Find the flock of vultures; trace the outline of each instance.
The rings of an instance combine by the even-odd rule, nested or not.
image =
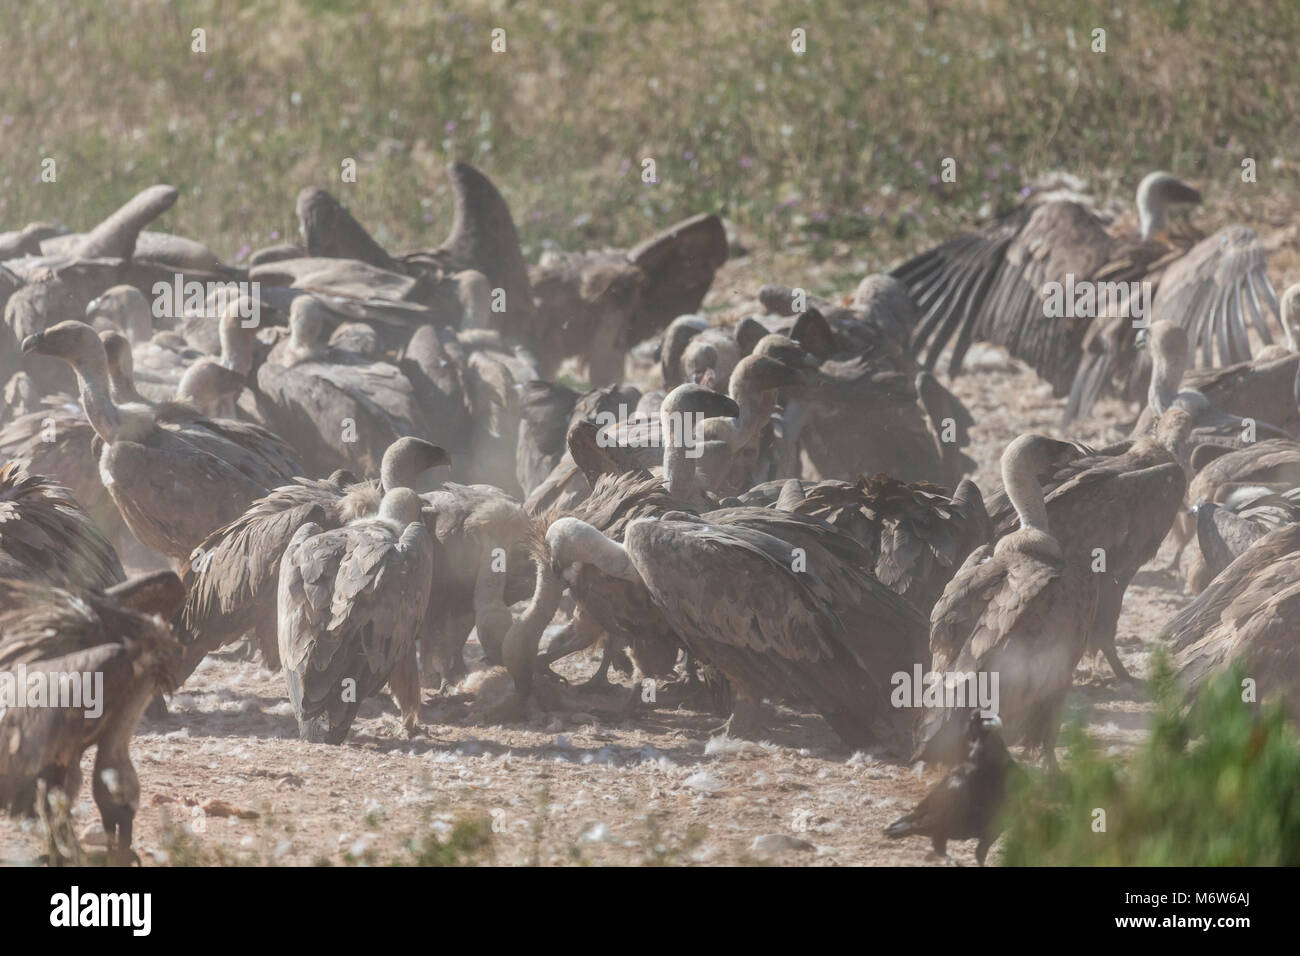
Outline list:
[[[442,246],[403,253],[386,251],[330,193],[310,187],[296,199],[302,241],[256,250],[245,269],[226,265],[201,241],[146,228],[178,200],[174,187],[152,186],[86,233],[39,222],[0,238],[0,785],[3,810],[53,820],[80,793],[82,753],[95,747],[91,786],[115,860],[129,860],[140,791],[128,746],[141,717],[187,681],[205,655],[241,642],[282,678],[304,740],[341,744],[364,699],[389,692],[415,735],[423,695],[462,681],[470,633],[517,701],[544,698],[562,656],[599,648],[595,685],[608,686],[610,667],[644,681],[675,681],[737,737],[763,734],[767,700],[815,709],[847,748],[953,768],[931,796],[887,833],[978,840],[983,863],[1012,745],[1052,765],[1063,700],[1084,654],[1103,653],[1117,680],[1131,680],[1114,648],[1126,588],[1169,536],[1191,552],[1187,603],[1162,634],[1187,685],[1244,656],[1265,695],[1290,696],[1300,675],[1300,285],[1275,294],[1261,242],[1244,226],[1197,237],[1178,212],[1200,194],[1165,172],[1142,179],[1130,228],[1080,199],[1037,192],[1007,218],[929,250],[833,302],[774,284],[724,315],[698,313],[729,247],[722,220],[707,213],[682,221],[632,248],[549,254],[528,265],[505,199],[478,169],[451,165],[456,218]],[[1025,433],[1004,448],[1000,485],[975,486],[965,448],[979,424],[933,371],[956,376],[973,341],[992,342],[1033,368],[1064,401],[1063,435],[1106,394],[1132,402],[1132,435],[1106,448]],[[996,718],[956,694],[968,674],[998,676]],[[54,699],[76,674],[103,678],[99,711]],[[939,706],[917,706],[898,681],[924,672]],[[1053,282],[1076,295],[1060,318],[1044,309]],[[1093,297],[1095,289],[1155,290],[1137,316],[1144,295]],[[27,700],[44,680],[51,699]]]

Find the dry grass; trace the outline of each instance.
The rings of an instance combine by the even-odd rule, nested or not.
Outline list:
[[[433,245],[444,235],[450,208],[441,168],[449,157],[463,158],[489,171],[508,194],[532,257],[548,242],[564,247],[626,242],[701,208],[721,211],[766,245],[798,246],[814,262],[849,244],[874,268],[1011,203],[1026,178],[1047,168],[1069,168],[1125,198],[1147,168],[1167,167],[1206,186],[1214,219],[1277,220],[1277,200],[1297,187],[1297,169],[1287,158],[1300,124],[1286,97],[1300,86],[1294,49],[1300,6],[1267,0],[1119,4],[1038,0],[963,0],[877,4],[730,2],[694,7],[637,0],[535,3],[317,0],[189,0],[48,0],[8,10],[1,46],[7,94],[0,108],[0,224],[13,229],[34,218],[88,225],[144,185],[167,180],[184,191],[167,227],[203,238],[229,260],[294,231],[293,196],[304,184],[326,184],[395,247]],[[939,162],[950,155],[959,163],[956,184],[938,183]],[[1259,184],[1242,184],[1239,163],[1247,155],[1259,162]],[[40,183],[40,159],[57,159],[58,183]],[[357,184],[339,182],[344,158],[359,161]],[[1107,29],[1107,53],[1090,52],[1092,28]],[[655,158],[659,183],[641,183],[641,162]],[[206,29],[207,53],[191,53],[191,30]],[[492,28],[506,29],[506,53],[490,52]],[[791,52],[791,30],[806,29],[807,53]]]

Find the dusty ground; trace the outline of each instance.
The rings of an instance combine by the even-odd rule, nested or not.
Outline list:
[[[145,864],[243,861],[279,865],[414,860],[414,847],[431,838],[445,841],[456,824],[476,819],[492,840],[460,859],[506,864],[776,863],[819,865],[918,864],[928,862],[926,840],[886,841],[880,830],[921,798],[935,775],[843,749],[818,716],[771,708],[771,740],[757,745],[709,735],[720,718],[684,706],[679,690],[665,687],[655,703],[628,708],[629,689],[594,695],[565,691],[564,701],[512,724],[492,724],[471,710],[468,698],[427,693],[421,720],[428,738],[405,739],[393,704],[386,699],[365,704],[348,741],[340,747],[300,743],[280,677],[228,654],[208,659],[172,701],[169,717],[142,723],[133,751],[143,793],[134,842]],[[975,414],[976,479],[985,490],[995,485],[997,460],[1008,439],[1029,429],[1055,434],[1061,403],[1029,372],[993,349],[977,345],[954,388]],[[1149,710],[1140,690],[1115,684],[1103,662],[1083,662],[1066,713],[1081,716],[1096,739],[1123,749],[1140,740]],[[1165,569],[1169,547],[1139,575],[1127,595],[1117,643],[1130,671],[1144,674],[1148,651],[1162,624],[1188,600],[1180,580]],[[1135,412],[1109,403],[1069,437],[1102,444],[1122,435]],[[0,817],[0,861],[21,864],[42,852],[33,828]],[[91,843],[98,819],[85,785],[76,814]],[[579,679],[596,666],[591,656],[566,661],[565,676]],[[958,863],[973,863],[973,843],[951,847]],[[735,288],[735,277],[723,274],[716,289]]]

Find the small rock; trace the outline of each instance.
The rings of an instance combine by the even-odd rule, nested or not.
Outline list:
[[[780,853],[793,851],[806,852],[816,849],[811,843],[785,834],[776,833],[763,835],[755,838],[751,845],[751,851],[765,855],[775,855]]]

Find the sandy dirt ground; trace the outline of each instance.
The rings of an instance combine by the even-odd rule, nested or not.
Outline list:
[[[675,687],[663,688],[653,704],[637,702],[626,675],[619,689],[596,694],[565,690],[517,722],[484,721],[466,695],[441,695],[426,689],[421,720],[426,736],[408,740],[388,698],[365,703],[347,742],[338,747],[300,742],[281,678],[233,654],[210,657],[171,701],[168,717],[143,721],[132,749],[143,792],[134,842],[144,864],[238,862],[277,865],[413,862],[420,846],[444,840],[469,820],[492,836],[460,859],[501,864],[674,864],[891,865],[933,864],[926,839],[885,840],[881,829],[920,800],[936,774],[844,749],[818,716],[769,705],[770,738],[758,744],[711,736],[721,718],[692,707]],[[1006,441],[1029,429],[1056,435],[1061,404],[1034,375],[991,348],[976,346],[954,388],[975,415],[976,480],[986,492],[997,486],[997,462]],[[1127,749],[1141,739],[1150,712],[1142,689],[1115,684],[1104,662],[1083,661],[1066,709],[1107,745]],[[1138,576],[1126,597],[1117,644],[1128,668],[1140,676],[1162,625],[1189,600],[1179,578],[1164,569],[1172,552],[1167,548]],[[0,817],[0,860],[12,864],[31,861],[43,848],[32,825]],[[1068,437],[1099,443],[1120,437],[1137,412],[1111,403]],[[92,849],[99,821],[86,784],[74,812]],[[564,675],[579,679],[596,667],[594,654],[564,662]],[[973,865],[973,842],[950,846],[953,861]],[[736,277],[723,275],[715,289],[735,289]]]

